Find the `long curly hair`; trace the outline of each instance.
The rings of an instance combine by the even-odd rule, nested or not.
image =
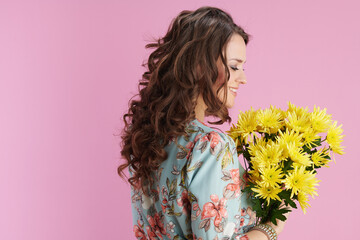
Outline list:
[[[139,93],[130,99],[128,112],[123,115],[125,126],[122,132],[121,156],[126,159],[126,163],[122,164],[118,167],[118,174],[125,180],[124,170],[128,168],[132,175],[127,181],[134,187],[140,189],[148,196],[149,188],[154,182],[153,174],[158,168],[161,163],[167,159],[167,152],[163,149],[170,141],[182,135],[186,135],[185,128],[188,123],[195,118],[195,107],[200,93],[206,105],[205,116],[213,116],[221,119],[216,122],[207,122],[216,125],[231,121],[225,101],[219,100],[217,93],[224,87],[225,100],[227,96],[227,83],[224,79],[215,85],[218,75],[217,61],[219,57],[225,67],[225,78],[229,81],[230,75],[223,52],[232,34],[239,34],[247,45],[251,35],[247,34],[242,28],[234,23],[230,15],[219,8],[204,6],[194,11],[184,10],[172,21],[165,36],[147,44],[145,48],[156,48],[149,56],[147,64],[148,71],[144,72],[138,86]],[[131,100],[136,96],[140,96],[139,100]],[[215,86],[219,86],[215,91]]]

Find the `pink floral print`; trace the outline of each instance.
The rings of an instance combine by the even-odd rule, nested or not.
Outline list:
[[[195,239],[199,240],[210,239],[233,239],[248,240],[246,233],[255,224],[255,216],[248,196],[240,192],[245,187],[247,179],[246,172],[240,164],[238,158],[234,141],[229,136],[206,125],[195,118],[186,128],[188,135],[179,137],[177,143],[174,138],[165,148],[168,154],[168,159],[162,163],[155,175],[155,184],[151,187],[150,196],[144,196],[140,187],[131,188],[131,194],[133,218],[133,229],[136,239]]]

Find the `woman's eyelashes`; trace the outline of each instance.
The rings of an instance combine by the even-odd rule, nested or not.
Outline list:
[[[233,66],[229,66],[235,71],[239,70],[239,68]],[[241,69],[244,71],[245,71],[245,68]]]

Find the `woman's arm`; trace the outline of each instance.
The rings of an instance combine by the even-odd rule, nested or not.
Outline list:
[[[235,144],[221,133],[213,132],[209,133],[202,133],[195,145],[189,157],[186,172],[185,184],[188,191],[191,208],[191,229],[195,239],[205,239],[224,238],[246,240],[247,238],[253,240],[267,240],[267,236],[263,232],[256,230],[250,230],[255,223],[255,214],[252,210],[252,208],[242,201],[241,189],[245,187],[245,183],[242,178],[244,171],[239,162]],[[274,228],[279,234],[282,230],[281,224]]]
[[[261,231],[255,229],[247,232],[246,235],[247,239],[245,238],[247,240],[268,240],[268,236],[264,233]],[[273,223],[269,222],[266,224],[270,225],[276,232],[278,236],[281,232],[284,226],[285,222],[281,221],[281,223],[280,224],[278,220],[278,224],[276,227]]]
[[[257,230],[252,230],[250,231],[244,235],[244,239],[249,240],[268,240],[268,238],[264,233]]]

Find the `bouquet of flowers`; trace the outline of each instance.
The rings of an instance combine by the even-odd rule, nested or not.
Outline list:
[[[256,213],[257,222],[263,223],[270,221],[276,224],[276,219],[286,220],[285,213],[289,212],[291,208],[297,208],[295,201],[299,203],[304,213],[309,206],[309,196],[315,197],[319,181],[316,176],[318,168],[329,167],[328,163],[334,158],[334,153],[344,155],[344,148],[341,144],[343,140],[341,125],[337,126],[337,121],[333,121],[330,115],[326,113],[326,109],[321,109],[315,106],[312,112],[305,108],[298,107],[289,102],[288,109],[284,111],[271,105],[268,109],[260,109],[255,111],[252,107],[249,111],[240,112],[237,123],[231,127],[227,134],[234,139],[238,154],[244,156],[247,175],[247,185],[242,191],[248,193],[253,204],[253,209]],[[284,202],[286,207],[280,203]]]

